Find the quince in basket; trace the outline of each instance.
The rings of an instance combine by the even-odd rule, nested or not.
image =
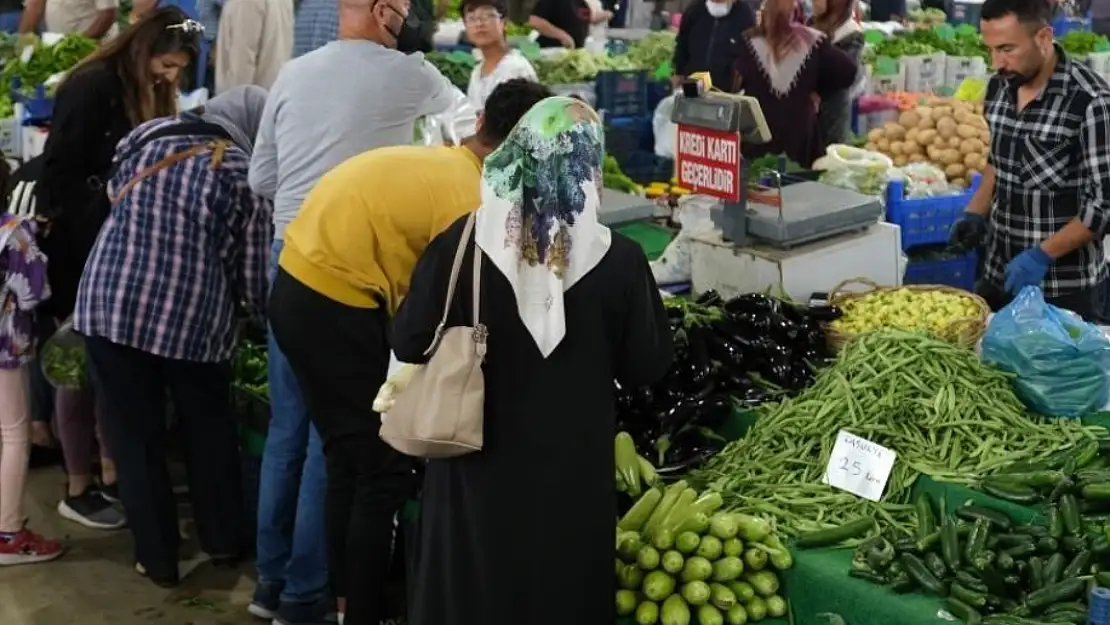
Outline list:
[[[946,291],[923,291],[904,288],[873,293],[850,299],[841,304],[844,316],[831,324],[834,330],[847,334],[858,334],[882,328],[896,328],[911,331],[921,331],[937,334],[944,333],[955,320],[978,317],[980,311],[975,301],[969,297]]]

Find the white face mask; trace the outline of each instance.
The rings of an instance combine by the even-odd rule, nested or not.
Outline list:
[[[711,0],[707,0],[706,5],[710,15],[715,18],[721,18],[727,15],[731,9],[731,3],[722,3]]]

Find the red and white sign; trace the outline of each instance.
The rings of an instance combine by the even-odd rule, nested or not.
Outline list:
[[[678,184],[697,194],[709,195],[732,203],[740,200],[741,170],[740,138],[738,133],[723,132],[690,125],[678,124],[675,154]]]

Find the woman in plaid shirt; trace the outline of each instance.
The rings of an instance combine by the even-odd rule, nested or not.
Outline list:
[[[107,408],[106,424],[116,457],[121,499],[128,512],[138,570],[160,586],[173,586],[178,580],[179,528],[165,457],[165,405],[168,392],[178,417],[201,546],[218,565],[233,565],[241,552],[238,531],[241,501],[236,431],[229,404],[230,364],[239,307],[257,315],[267,295],[266,267],[272,233],[270,201],[252,193],[247,178],[250,154],[266,98],[264,89],[251,86],[232,89],[211,100],[200,114],[192,112],[139,125],[117,148],[117,171],[106,188],[113,207],[87,262],[78,293],[74,327],[87,337],[86,344]]]

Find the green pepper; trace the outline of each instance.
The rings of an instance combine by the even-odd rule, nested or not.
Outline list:
[[[879,537],[867,546],[866,553],[866,560],[871,569],[875,571],[883,571],[895,559],[896,553],[893,545],[886,538]]]
[[[916,536],[919,541],[923,540],[930,535],[936,530],[936,520],[933,508],[932,500],[928,493],[923,492],[918,495],[915,503],[915,507],[917,522],[917,534]]]

